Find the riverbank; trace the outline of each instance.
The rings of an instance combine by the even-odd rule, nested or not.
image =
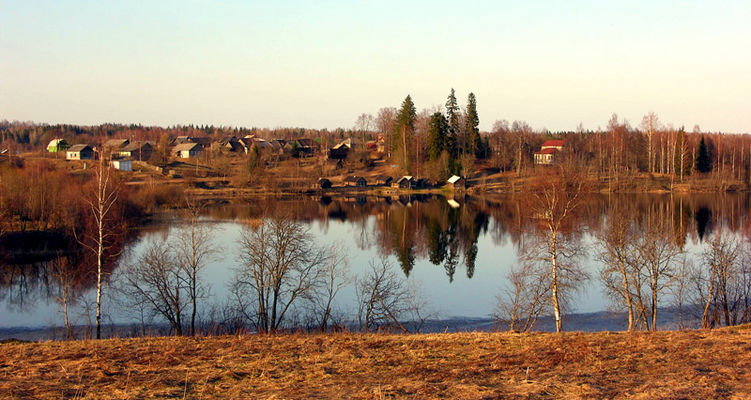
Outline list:
[[[468,333],[401,335],[354,334],[303,335],[257,335],[198,338],[171,337],[90,341],[0,344],[0,392],[9,398],[119,398],[363,398],[548,398],[567,399],[590,398],[748,398],[751,394],[751,329],[642,333],[575,333],[553,334]]]

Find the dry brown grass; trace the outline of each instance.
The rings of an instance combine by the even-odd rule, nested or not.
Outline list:
[[[603,333],[529,334],[485,333],[402,335],[333,334],[329,335],[230,336],[207,338],[159,338],[37,343],[8,343],[0,345],[0,397],[12,399],[108,398],[129,399],[152,398],[184,398],[188,399],[241,398],[305,399],[310,398],[454,398],[458,399],[515,398],[670,399],[751,398],[751,332],[747,330],[727,330],[712,332],[663,332],[651,334]]]

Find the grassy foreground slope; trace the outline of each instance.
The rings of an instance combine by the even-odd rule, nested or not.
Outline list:
[[[338,334],[324,335],[227,336],[204,338],[171,338],[119,339],[96,341],[30,343],[8,343],[0,345],[0,392],[3,398],[59,399],[64,398],[106,398],[129,399],[152,398],[206,399],[219,398],[420,398],[457,398],[462,399],[505,398],[627,398],[646,399],[751,398],[751,330],[724,330],[711,332],[603,333],[530,334],[488,333],[393,335]]]

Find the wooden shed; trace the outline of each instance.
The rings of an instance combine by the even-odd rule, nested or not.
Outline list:
[[[462,177],[456,175],[452,175],[447,181],[446,185],[448,188],[455,189],[465,189],[466,187],[466,180]]]
[[[376,185],[385,186],[389,186],[392,184],[393,180],[394,179],[390,176],[386,175],[379,175],[375,177],[375,183]]]
[[[411,189],[413,186],[415,182],[413,177],[411,176],[404,176],[396,180],[392,185],[393,187],[403,189]]]
[[[367,182],[363,177],[359,176],[353,176],[348,176],[344,178],[344,182],[346,186],[353,186],[362,187],[367,186]]]

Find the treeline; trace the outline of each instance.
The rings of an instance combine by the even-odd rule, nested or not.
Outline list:
[[[178,125],[169,127],[145,126],[138,124],[108,124],[94,125],[48,124],[2,120],[0,124],[0,150],[7,148],[16,151],[24,151],[43,150],[52,139],[62,138],[71,143],[95,143],[112,138],[125,138],[137,141],[152,141],[157,143],[167,138],[174,138],[178,136],[189,136],[199,138],[205,137],[217,140],[233,136],[240,138],[248,135],[252,135],[267,139],[294,139],[303,137],[323,140],[328,144],[349,137],[353,134],[353,130],[339,129],[330,130],[324,129],[292,128],[257,128],[233,127],[206,125]]]
[[[479,167],[495,168],[501,171],[512,171],[519,175],[533,170],[535,153],[544,141],[552,139],[564,139],[563,151],[556,155],[556,162],[576,171],[607,177],[616,182],[637,173],[646,173],[667,175],[679,181],[696,174],[711,178],[748,181],[751,174],[751,136],[718,132],[702,132],[698,124],[688,133],[685,128],[662,123],[654,112],[647,113],[636,128],[613,113],[605,129],[585,130],[581,124],[573,131],[552,132],[546,129],[535,130],[525,121],[496,120],[490,132],[480,132],[476,96],[470,92],[465,108],[459,107],[454,89],[451,89],[444,107],[425,109],[418,113],[411,96],[406,96],[399,109],[385,106],[375,115],[363,114],[357,118],[356,130],[383,135],[390,159],[398,164],[407,172],[441,180],[453,172],[469,176]]]

